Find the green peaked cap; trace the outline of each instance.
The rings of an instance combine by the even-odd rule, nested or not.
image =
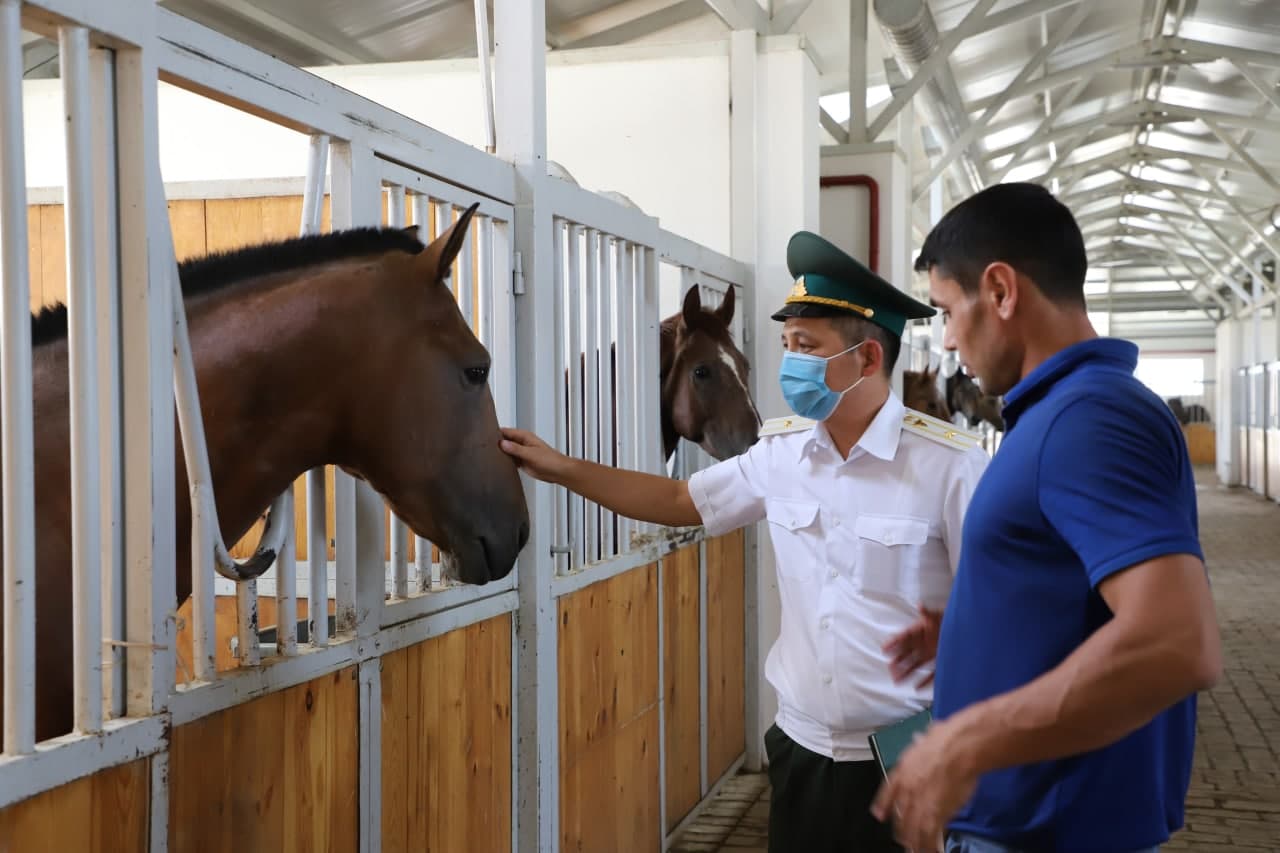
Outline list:
[[[937,311],[895,287],[848,254],[817,234],[800,230],[788,241],[787,264],[795,283],[782,308],[772,315],[773,320],[784,320],[788,317],[825,317],[845,315],[862,316],[899,336],[903,334],[907,320],[932,317]]]

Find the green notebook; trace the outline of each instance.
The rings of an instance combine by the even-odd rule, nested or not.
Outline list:
[[[903,720],[878,730],[869,736],[868,740],[875,759],[886,776],[896,764],[901,754],[912,742],[915,735],[925,730],[931,722],[931,709],[927,708]]]

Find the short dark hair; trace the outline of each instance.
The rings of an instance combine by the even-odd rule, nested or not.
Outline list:
[[[954,206],[931,230],[914,265],[915,272],[926,272],[935,267],[948,278],[953,278],[968,294],[977,291],[980,274],[991,262],[1004,262],[1032,280],[1046,297],[1057,304],[1085,305],[1084,284],[1088,264],[1082,234],[1072,212],[1041,185],[1030,183],[1002,183],[986,188]]]
[[[902,339],[883,327],[856,315],[841,315],[828,318],[847,346],[853,346],[868,339],[873,339],[880,343],[884,351],[883,371],[885,376],[891,376],[900,353]]]

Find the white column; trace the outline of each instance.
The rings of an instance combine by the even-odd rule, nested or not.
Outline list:
[[[734,199],[733,243],[735,255],[755,262],[752,315],[755,321],[753,373],[756,377],[756,398],[762,417],[769,418],[789,413],[776,380],[782,354],[775,341],[779,326],[770,316],[783,302],[793,283],[786,266],[786,245],[794,231],[818,229],[818,170],[819,134],[817,69],[795,39],[763,39],[753,59],[749,48],[755,33],[733,36],[731,70],[735,95],[751,91],[751,77],[738,75],[744,66],[754,65],[754,99],[742,110],[736,99],[733,117],[733,185],[736,194],[754,174],[754,211],[739,196]],[[765,524],[755,530],[757,558],[747,574],[747,583],[754,581],[755,612],[748,611],[748,762],[748,768],[760,767],[762,737],[776,715],[776,694],[762,674],[765,658],[778,633],[780,616],[774,555]],[[754,219],[754,237],[744,231]]]
[[[550,439],[555,433],[554,389],[544,383],[554,381],[554,293],[540,284],[554,282],[553,223],[541,191],[547,179],[545,3],[527,0],[494,0],[497,154],[515,164],[517,191],[513,229],[514,250],[520,254],[527,292],[516,300],[516,338],[518,373],[517,425]],[[530,539],[517,564],[520,599],[516,635],[515,757],[517,766],[512,842],[519,851],[556,850],[559,842],[556,603],[552,594],[553,487],[524,478],[531,523]]]

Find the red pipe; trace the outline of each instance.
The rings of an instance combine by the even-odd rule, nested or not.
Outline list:
[[[869,266],[872,272],[878,273],[879,237],[879,224],[878,185],[874,178],[865,174],[826,176],[820,178],[820,188],[840,186],[861,186],[867,188],[869,192]]]

